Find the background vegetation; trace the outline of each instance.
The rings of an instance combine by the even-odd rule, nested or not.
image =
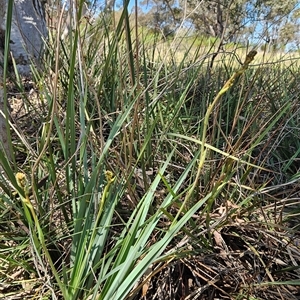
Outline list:
[[[51,30],[45,53],[43,72],[33,69],[34,81],[12,76],[8,95],[13,106],[12,146],[15,150],[11,162],[1,153],[2,175],[0,209],[1,221],[0,266],[1,276],[0,297],[7,299],[230,299],[300,299],[299,204],[299,73],[297,53],[288,56],[282,52],[270,54],[257,49],[242,47],[242,43],[232,43],[221,49],[223,39],[175,35],[171,40],[165,40],[164,35],[136,26],[137,18],[130,19],[126,4],[117,18],[110,13],[102,14],[91,25],[81,16],[82,6],[80,2],[77,15],[78,21],[66,40],[61,41],[60,22]]]

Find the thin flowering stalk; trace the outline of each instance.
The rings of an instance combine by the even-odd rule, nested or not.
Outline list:
[[[186,204],[191,197],[198,183],[201,173],[206,157],[207,150],[205,146],[207,134],[208,121],[213,109],[217,104],[221,98],[234,84],[238,77],[239,77],[245,72],[257,53],[257,51],[253,50],[248,53],[242,67],[236,71],[224,85],[218,93],[211,104],[208,107],[204,118],[202,135],[200,153],[200,158],[197,172],[196,177],[191,187],[187,193],[183,204],[177,214],[176,218],[178,218]]]

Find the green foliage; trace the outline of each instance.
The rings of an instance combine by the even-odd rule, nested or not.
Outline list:
[[[257,282],[270,286],[299,284],[292,256],[286,256],[286,248],[297,256],[299,252],[296,243],[297,231],[290,224],[297,221],[297,207],[294,202],[295,184],[299,177],[299,106],[297,102],[299,91],[297,67],[287,66],[282,68],[260,64],[252,66],[253,52],[241,54],[242,67],[236,61],[237,55],[224,54],[219,61],[213,59],[205,40],[178,37],[162,45],[158,34],[143,32],[131,28],[126,5],[117,22],[102,14],[95,23],[85,28],[75,28],[68,40],[62,42],[54,31],[45,56],[45,70],[52,70],[52,74],[34,69],[40,97],[29,100],[35,109],[30,111],[30,118],[37,118],[39,122],[33,140],[25,133],[16,137],[12,145],[19,150],[14,155],[15,165],[0,155],[3,172],[1,183],[2,193],[0,204],[1,228],[0,257],[3,262],[1,268],[1,280],[13,286],[30,279],[31,289],[45,298],[82,299],[155,299],[155,287],[170,274],[170,290],[161,292],[165,299],[174,299],[192,296],[196,289],[199,297],[206,296],[205,285],[212,298],[216,285],[221,296],[226,294],[239,299],[250,296],[264,295],[264,290]],[[270,258],[276,254],[284,263],[284,268],[271,268]],[[195,283],[191,289],[182,279],[192,273]],[[15,279],[10,275],[21,269],[24,276]],[[238,282],[229,289],[226,276]],[[181,58],[177,57],[182,42],[186,47]],[[28,158],[20,162],[18,155],[23,153]],[[175,266],[181,266],[180,272],[175,273]],[[200,55],[202,48],[207,51],[206,55]],[[259,267],[264,277],[255,272]],[[16,290],[12,289],[6,293],[17,294]],[[21,133],[17,125],[13,133]],[[46,109],[39,109],[41,101]],[[285,203],[291,210],[285,211]]]
[[[298,11],[299,1],[295,0],[291,0],[283,2],[273,1],[250,0],[220,1],[200,1],[195,0],[185,1],[175,1],[153,0],[141,2],[141,12],[139,18],[140,24],[161,33],[166,37],[171,31],[173,35],[179,30],[183,28],[189,28],[190,33],[202,36],[209,36],[220,39],[222,45],[232,42],[238,42],[245,45],[254,40],[266,41],[271,44],[274,50],[284,50],[288,44],[290,49],[292,46],[297,48],[299,23]]]

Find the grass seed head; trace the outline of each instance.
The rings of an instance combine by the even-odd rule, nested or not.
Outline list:
[[[24,173],[18,172],[15,177],[18,185],[24,190],[27,185],[27,181],[26,177]]]

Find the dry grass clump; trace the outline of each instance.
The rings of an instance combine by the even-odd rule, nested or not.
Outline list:
[[[1,180],[2,193],[0,203],[1,225],[1,282],[0,295],[6,299],[112,299],[294,299],[300,298],[299,249],[299,103],[298,69],[285,63],[265,64],[236,50],[208,68],[211,54],[199,55],[203,49],[189,47],[179,62],[171,47],[165,54],[152,42],[153,52],[149,51],[150,41],[137,40],[137,33],[128,29],[128,15],[125,9],[113,33],[108,30],[113,24],[101,17],[90,29],[89,43],[84,43],[84,37],[76,29],[70,41],[62,43],[54,35],[45,58],[46,69],[52,69],[53,74],[36,72],[35,82],[27,89],[19,90],[23,100],[11,99],[14,109],[12,113],[14,157],[10,162],[2,155],[0,159],[5,175]],[[21,171],[28,184],[18,186],[15,175]],[[236,64],[236,57],[245,62],[243,66]]]

